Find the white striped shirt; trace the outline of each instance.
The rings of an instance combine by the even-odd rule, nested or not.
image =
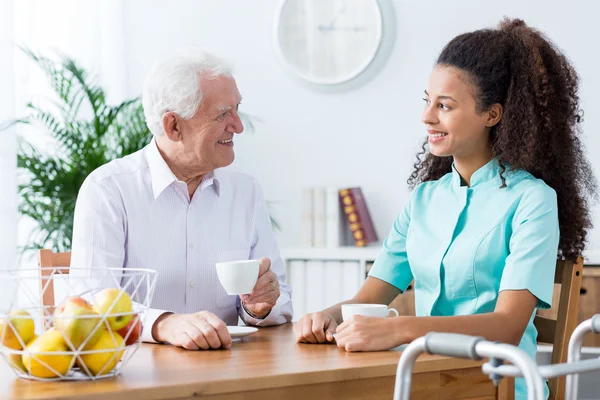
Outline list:
[[[292,320],[291,289],[285,282],[284,268],[272,229],[262,190],[255,179],[231,168],[218,169],[205,175],[190,201],[186,183],[178,181],[160,154],[154,139],[144,149],[100,167],[87,177],[79,192],[75,211],[72,248],[72,266],[80,268],[149,268],[158,271],[158,279],[151,306],[146,318],[142,340],[152,342],[151,328],[155,320],[164,312],[189,313],[206,310],[216,314],[228,325],[237,325],[239,315],[246,324],[262,326],[281,324]],[[216,262],[233,260],[256,259],[269,256],[272,270],[278,276],[281,294],[276,305],[265,319],[254,319],[245,312],[238,296],[228,296],[218,279],[215,267]]]

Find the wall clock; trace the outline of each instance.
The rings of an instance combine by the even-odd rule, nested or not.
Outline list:
[[[365,72],[374,61],[382,45],[385,21],[382,9],[382,0],[281,0],[276,17],[275,41],[279,57],[288,70],[297,77],[312,84],[323,85],[339,85],[353,80]]]

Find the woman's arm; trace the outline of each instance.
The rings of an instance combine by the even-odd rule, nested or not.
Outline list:
[[[322,311],[334,318],[339,325],[342,321],[341,304],[384,304],[389,305],[401,291],[396,287],[380,279],[369,276],[361,287],[356,295],[352,299],[345,301],[339,303]]]
[[[527,290],[508,290],[500,292],[495,310],[490,313],[462,316],[436,317],[401,317],[406,319],[397,321],[399,336],[399,344],[407,343],[432,331],[460,333],[477,336],[483,336],[486,340],[502,342],[515,345],[519,344],[524,332],[531,317],[538,299]]]
[[[367,351],[386,350],[412,341],[432,331],[459,333],[483,337],[488,340],[518,345],[536,306],[537,298],[527,290],[507,290],[500,292],[495,310],[489,313],[473,315],[440,317],[442,316],[426,317],[402,316],[391,318],[379,318],[359,316],[354,316],[350,322],[347,321],[338,326],[336,337],[337,345],[349,351]]]

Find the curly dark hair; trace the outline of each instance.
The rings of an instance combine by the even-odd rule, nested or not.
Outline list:
[[[579,106],[577,73],[566,57],[540,32],[528,26],[521,19],[504,19],[496,29],[484,29],[460,35],[449,42],[438,57],[436,65],[445,65],[457,68],[468,75],[473,85],[479,111],[488,110],[492,104],[498,103],[503,106],[504,112],[501,120],[490,132],[491,151],[493,156],[498,158],[501,168],[502,187],[505,187],[504,166],[527,171],[553,188],[557,192],[560,233],[558,257],[574,260],[584,250],[587,233],[592,226],[590,215],[589,199],[597,199],[597,183],[590,165],[585,157],[579,127],[583,114]],[[413,171],[408,180],[411,189],[421,182],[436,180],[452,170],[453,157],[438,157],[428,152],[426,140],[417,156]]]

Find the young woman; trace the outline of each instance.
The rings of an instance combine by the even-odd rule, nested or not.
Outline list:
[[[460,35],[449,42],[440,54],[425,91],[423,120],[428,136],[408,182],[414,189],[410,200],[396,220],[366,281],[355,297],[346,303],[389,303],[415,279],[416,317],[378,318],[356,316],[342,323],[341,303],[301,319],[294,328],[298,342],[320,343],[336,341],[338,346],[348,351],[386,350],[411,341],[433,330],[483,336],[489,340],[516,344],[535,358],[537,332],[533,324],[535,308],[550,308],[556,256],[574,259],[583,252],[587,231],[591,225],[587,199],[596,194],[596,183],[579,137],[578,124],[581,120],[578,98],[578,77],[570,63],[543,34],[529,27],[522,20],[505,20],[495,29],[486,29]],[[516,381],[517,396],[525,395],[524,382]]]

